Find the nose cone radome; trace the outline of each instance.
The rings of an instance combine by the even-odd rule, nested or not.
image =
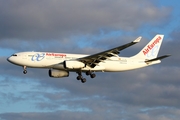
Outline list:
[[[7,61],[12,63],[11,57],[9,57],[8,56]]]
[[[17,59],[13,56],[11,56],[7,58],[7,61],[13,64],[18,65],[19,63]]]

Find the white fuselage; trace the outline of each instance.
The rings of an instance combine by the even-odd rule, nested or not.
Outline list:
[[[163,40],[164,35],[157,34],[139,53],[131,57],[120,57],[118,56],[120,52],[121,51],[139,42],[140,41],[142,37],[139,37],[133,41],[123,45],[104,51],[94,54],[90,55],[76,54],[58,53],[44,52],[24,52],[16,53],[10,56],[7,60],[12,63],[23,67],[23,73],[26,74],[27,72],[26,68],[28,67],[35,68],[44,68],[49,69],[48,73],[50,78],[51,77],[58,78],[67,77],[69,76],[69,72],[74,72],[78,73],[77,80],[81,80],[82,84],[86,82],[86,78],[83,77],[82,72],[91,77],[91,78],[95,78],[96,76],[97,75],[93,72],[118,72],[136,69],[144,67],[151,65],[160,63],[162,58],[163,59],[170,56],[171,55],[166,55],[158,57],[158,53],[160,49],[161,44]]]
[[[22,52],[14,54],[12,56],[8,58],[8,61],[12,63],[20,66],[24,66],[34,68],[45,68],[52,69],[50,68],[61,70],[66,70],[64,67],[63,62],[67,60],[76,60],[76,59],[88,56],[89,55],[75,54],[59,53],[41,52]],[[145,63],[144,59],[137,59],[124,57],[114,56],[116,57],[112,57],[99,63],[96,67],[92,68],[88,66],[81,68],[81,71],[94,71],[111,72],[115,72],[131,70],[148,66],[154,64],[160,63],[160,60],[156,61],[153,62],[149,64]],[[76,71],[76,69],[68,69],[68,71]]]

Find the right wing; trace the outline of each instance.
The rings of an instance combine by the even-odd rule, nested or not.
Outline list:
[[[82,62],[88,66],[92,68],[93,68],[101,62],[113,56],[117,56],[120,52],[118,51],[120,51],[137,43],[141,40],[142,37],[138,37],[137,39],[131,42],[121,46],[113,48],[113,49],[108,50],[92,55],[87,56],[82,58],[76,59]]]

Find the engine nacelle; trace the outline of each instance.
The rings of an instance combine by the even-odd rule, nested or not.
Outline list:
[[[67,61],[64,61],[64,68],[69,69],[77,69],[84,68],[86,65],[83,63],[79,61],[71,60]]]
[[[69,72],[67,71],[60,70],[52,69],[53,70],[49,70],[49,76],[52,77],[57,78],[68,77],[69,76]]]

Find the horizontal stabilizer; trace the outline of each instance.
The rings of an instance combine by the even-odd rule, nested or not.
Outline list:
[[[162,56],[152,59],[144,61],[147,63],[159,60],[163,59],[172,55],[165,55],[163,56]]]

